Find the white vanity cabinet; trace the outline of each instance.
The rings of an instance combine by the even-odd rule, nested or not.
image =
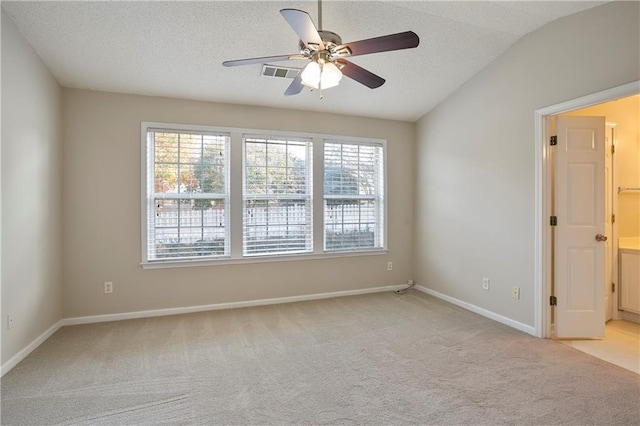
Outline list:
[[[640,247],[635,247],[632,245],[628,245],[621,244],[619,248],[619,267],[620,301],[620,309],[622,310],[640,314]]]

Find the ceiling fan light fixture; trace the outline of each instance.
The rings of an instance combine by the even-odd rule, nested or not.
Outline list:
[[[322,89],[325,89],[336,86],[338,85],[342,77],[342,73],[334,63],[329,62],[322,65],[322,71],[320,81],[320,85]]]
[[[327,89],[338,85],[343,75],[336,65],[331,62],[327,62],[322,65],[315,61],[312,61],[302,70],[301,75],[302,84],[315,89]]]
[[[305,67],[301,72],[302,85],[303,84],[314,89],[318,89],[321,78],[321,70],[320,66],[317,62],[313,61],[308,64]]]

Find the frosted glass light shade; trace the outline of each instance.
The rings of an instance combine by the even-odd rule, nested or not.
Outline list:
[[[302,83],[307,86],[317,89],[319,88],[319,84],[321,76],[321,72],[320,65],[316,62],[312,61],[304,68],[301,75]]]
[[[323,89],[327,89],[338,85],[342,77],[342,73],[333,63],[329,62],[321,65],[314,61],[308,64],[303,70],[301,76],[302,84],[315,89],[321,88]]]
[[[342,77],[342,72],[332,63],[330,62],[325,64],[322,68],[320,83],[322,89],[325,89],[336,86],[338,85]]]

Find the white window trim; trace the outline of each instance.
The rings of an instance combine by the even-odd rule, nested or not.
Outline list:
[[[311,164],[307,160],[306,175],[306,185],[307,192],[301,198],[300,194],[250,194],[246,193],[247,178],[246,153],[247,138],[262,138],[269,139],[273,136],[281,136],[272,134],[243,134],[242,141],[243,163],[242,162],[243,184],[243,224],[243,257],[247,258],[252,257],[274,256],[304,254],[314,254],[313,234],[314,214],[314,206],[313,202],[314,192],[313,171],[314,167],[313,160],[313,145],[314,141],[310,138],[302,137],[298,134],[294,139],[307,139],[302,142],[312,144],[305,149],[307,153],[311,158]],[[283,200],[288,199],[295,200],[304,199],[310,202],[310,221],[312,238],[309,245],[310,249],[286,252],[260,253],[245,253],[244,238],[246,229],[244,219],[244,212],[246,200]],[[267,156],[265,166],[266,168],[269,160]],[[286,140],[289,138],[281,138]]]
[[[358,145],[381,146],[383,159],[382,170],[383,187],[382,188],[382,196],[376,195],[328,195],[324,194],[324,183],[323,181],[322,202],[322,213],[324,222],[324,201],[330,199],[348,199],[371,200],[380,200],[382,203],[382,218],[380,218],[380,209],[376,209],[377,220],[382,220],[382,235],[376,236],[382,240],[382,247],[360,248],[344,248],[340,249],[326,250],[325,245],[325,230],[323,222],[322,237],[323,248],[325,253],[346,253],[355,251],[370,250],[384,250],[387,246],[387,225],[388,221],[387,214],[387,162],[386,141],[381,143],[371,139],[354,138],[353,140],[349,138],[343,137],[345,139],[331,139],[322,141],[331,144]],[[324,168],[322,171],[324,176]]]
[[[144,193],[142,199],[142,238],[141,242],[142,264],[150,264],[158,262],[177,262],[185,260],[181,258],[149,260],[148,243],[147,239],[149,230],[147,221],[149,209],[155,204],[150,202],[149,193],[153,184],[149,180],[148,169],[154,165],[154,159],[148,156],[147,150],[149,146],[148,133],[151,130],[163,130],[199,134],[211,134],[215,135],[229,133],[218,131],[206,126],[178,125],[163,123],[141,123],[147,125],[142,128],[141,137],[143,159],[141,158],[143,166],[141,175],[142,181],[142,188]],[[228,226],[230,217],[229,204],[230,199],[229,182],[229,176],[230,160],[224,167],[226,167],[225,185],[226,187],[225,193],[217,194],[208,194],[190,193],[187,198],[182,194],[177,194],[171,193],[161,194],[155,193],[154,198],[158,199],[175,200],[188,198],[189,199],[221,199],[225,201],[225,221],[227,225],[225,228],[225,253],[229,253],[230,241],[230,227]],[[216,258],[225,258],[229,255],[223,255]],[[229,136],[228,148],[230,151],[230,135]],[[205,259],[211,259],[211,256]]]
[[[387,162],[387,141],[383,139],[357,137],[340,135],[225,127],[142,121],[141,127],[141,266],[145,269],[150,269],[220,265],[325,259],[358,256],[383,255],[388,253],[388,196],[387,179],[388,173]],[[156,260],[148,261],[146,252],[147,228],[147,132],[148,128],[161,128],[169,130],[180,130],[200,132],[222,132],[231,134],[229,158],[230,199],[229,212],[230,255],[204,259]],[[288,137],[303,137],[312,139],[313,182],[312,199],[313,253],[251,255],[243,256],[242,249],[243,174],[242,155],[243,146],[242,139],[244,134],[261,134]],[[336,141],[340,140],[352,144],[380,144],[383,149],[384,174],[383,179],[383,248],[375,248],[324,252],[324,178],[324,164],[323,147],[325,139]]]

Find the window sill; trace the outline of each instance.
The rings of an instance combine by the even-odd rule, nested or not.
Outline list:
[[[163,261],[141,262],[142,269],[154,269],[173,268],[188,267],[209,266],[258,263],[265,263],[291,261],[315,260],[365,256],[384,255],[388,253],[388,249],[374,249],[365,251],[346,251],[316,254],[271,255],[269,256],[249,256],[241,258],[236,258],[226,257],[222,258],[201,260],[197,259],[183,260],[171,260]]]

